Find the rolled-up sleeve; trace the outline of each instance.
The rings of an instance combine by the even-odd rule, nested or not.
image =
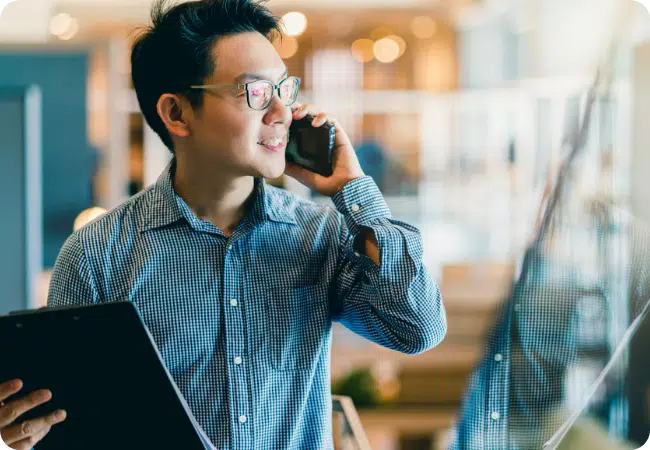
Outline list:
[[[48,296],[48,307],[54,307],[80,305],[89,305],[98,302],[97,290],[95,289],[90,268],[77,234],[73,234],[65,242],[58,256],[53,271]]]
[[[335,297],[333,318],[354,332],[378,344],[404,353],[415,354],[431,349],[442,341],[447,330],[446,316],[439,288],[430,276],[423,262],[422,236],[418,229],[405,223],[394,220],[377,186],[369,176],[349,182],[332,200],[340,214],[340,250],[333,290]],[[379,267],[369,258],[355,250],[355,243],[361,231],[368,228],[373,231],[378,243],[380,262]]]

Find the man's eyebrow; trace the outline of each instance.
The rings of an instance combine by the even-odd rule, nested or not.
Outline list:
[[[235,84],[240,84],[246,81],[268,80],[269,81],[268,77],[261,74],[255,73],[243,73],[235,78]],[[288,74],[288,69],[285,69],[283,73],[280,77],[278,81],[280,81],[285,78]]]

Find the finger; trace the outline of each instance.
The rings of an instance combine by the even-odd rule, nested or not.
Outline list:
[[[317,114],[313,121],[312,122],[312,126],[317,127],[319,127],[323,125],[327,122],[328,118],[326,113],[320,112],[322,113]]]
[[[12,444],[7,442],[7,445],[11,445],[11,448],[17,450],[30,450],[48,434],[52,427],[47,427],[38,433],[27,438],[21,440]]]
[[[323,181],[324,177],[309,170],[287,161],[286,166],[285,173],[298,181],[304,185],[313,188],[315,188],[320,185]]]
[[[40,390],[31,393],[25,397],[11,402],[0,408],[0,428],[2,428],[13,423],[24,413],[50,400],[52,396],[51,392],[48,390]]]
[[[295,102],[291,105],[290,106],[292,113],[296,112],[299,108],[303,106],[303,104],[296,102]]]
[[[59,410],[46,416],[40,417],[36,419],[25,421],[7,428],[2,431],[2,439],[9,445],[26,439],[30,437],[39,435],[43,430],[51,428],[51,426],[58,424],[65,420],[66,416],[66,412],[62,410]]]
[[[309,105],[305,104],[303,104],[295,110],[293,114],[293,119],[298,120],[299,120],[303,118],[308,114],[309,110]]]
[[[336,119],[330,119],[331,123],[335,126],[335,141],[334,145],[335,149],[345,148],[354,149],[348,135]],[[335,151],[335,155],[339,152]]]
[[[347,133],[335,119],[331,120],[335,128],[335,137],[334,148],[332,156],[332,162],[335,173],[339,167],[345,167],[348,172],[356,177],[361,177],[365,175],[360,164],[354,148]]]
[[[15,380],[7,381],[7,382],[0,384],[0,401],[3,401],[18,392],[22,389],[23,384],[21,380]]]

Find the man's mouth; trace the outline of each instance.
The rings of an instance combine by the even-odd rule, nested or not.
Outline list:
[[[257,143],[263,146],[268,149],[272,151],[279,151],[284,148],[285,140],[281,137],[275,137],[271,138],[267,138]]]

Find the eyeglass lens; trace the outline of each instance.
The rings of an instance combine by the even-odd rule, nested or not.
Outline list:
[[[254,109],[265,109],[272,101],[274,88],[273,84],[264,80],[259,80],[248,85],[248,92],[249,104]],[[285,106],[289,106],[295,101],[298,90],[298,82],[297,78],[291,77],[282,81],[279,86],[279,93],[280,99]]]

